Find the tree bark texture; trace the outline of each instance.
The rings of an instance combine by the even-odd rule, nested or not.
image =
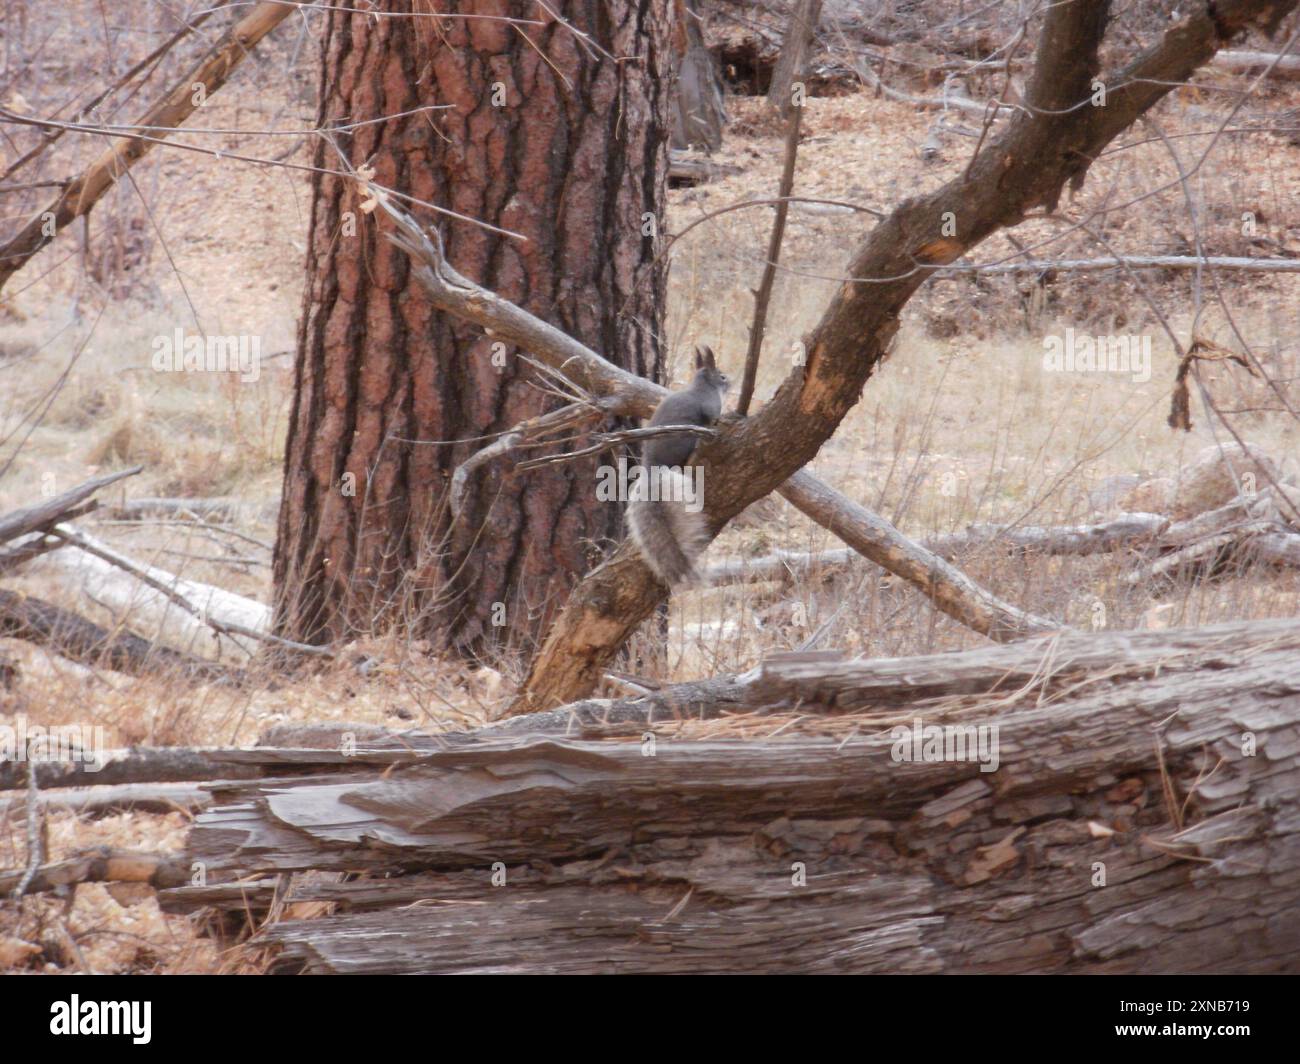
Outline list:
[[[431,308],[403,254],[383,239],[380,214],[364,214],[356,181],[318,174],[313,185],[305,303],[300,332],[275,569],[278,631],[305,642],[322,642],[397,620],[440,643],[480,650],[506,640],[527,646],[567,590],[620,532],[620,507],[594,498],[594,460],[510,477],[505,467],[489,468],[471,485],[462,519],[453,522],[445,502],[452,471],[496,433],[555,405],[517,349]],[[648,224],[657,227],[666,179],[672,62],[669,7],[651,0],[557,0],[555,5],[459,0],[446,5],[447,17],[378,17],[333,10],[323,42],[320,125],[348,126],[318,144],[315,165],[335,170],[370,167],[378,184],[524,236],[523,241],[434,214],[456,267],[589,344],[619,365],[654,380],[661,371],[659,332],[665,284]],[[410,14],[410,5],[384,0],[379,11]]]

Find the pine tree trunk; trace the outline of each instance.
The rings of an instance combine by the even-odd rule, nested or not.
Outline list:
[[[505,462],[492,463],[470,482],[460,519],[452,522],[446,498],[453,473],[491,435],[558,404],[534,385],[536,371],[514,349],[430,309],[404,255],[385,241],[379,214],[364,214],[354,181],[318,173],[313,181],[305,304],[300,329],[275,570],[278,630],[294,638],[317,643],[401,621],[416,635],[482,653],[505,641],[528,648],[573,583],[620,534],[620,507],[594,497],[594,459],[515,476]],[[523,241],[417,209],[441,231],[452,266],[580,339],[631,371],[658,378],[664,278],[643,216],[659,214],[665,188],[671,85],[670,6],[650,0],[558,0],[552,5],[449,0],[449,18],[376,18],[331,11],[323,45],[319,125],[351,126],[317,147],[315,164],[333,170],[371,166],[378,184],[527,237]],[[400,0],[383,0],[381,11],[410,11]]]

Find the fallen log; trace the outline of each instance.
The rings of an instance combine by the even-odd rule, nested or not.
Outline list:
[[[1256,74],[1266,72],[1269,78],[1284,80],[1300,80],[1300,55],[1282,55],[1252,51],[1221,51],[1214,56],[1210,64],[1213,67],[1233,72]]]
[[[178,783],[144,784],[129,783],[117,785],[80,787],[52,792],[38,791],[37,805],[44,812],[69,812],[81,816],[98,817],[116,813],[137,812],[160,814],[179,812],[194,813],[210,804],[211,796],[197,783]],[[17,793],[7,800],[0,796],[0,810],[12,816],[26,804],[26,795]]]
[[[0,635],[35,643],[73,661],[93,667],[103,667],[137,676],[153,675],[172,670],[196,680],[240,684],[248,678],[243,671],[217,662],[206,661],[150,641],[122,628],[110,631],[79,615],[42,599],[0,588]]]
[[[232,497],[176,498],[138,497],[105,507],[107,515],[122,520],[144,520],[148,518],[161,516],[180,520],[217,521],[239,521],[246,520],[255,515],[253,508],[245,501]]]
[[[218,587],[192,580],[159,567],[135,561],[96,538],[67,526],[56,526],[50,534],[71,540],[67,547],[38,560],[32,565],[64,573],[76,580],[85,596],[130,618],[133,625],[150,624],[173,645],[203,648],[216,657],[233,653],[240,659],[251,658],[269,637],[270,609],[264,604]]]
[[[745,741],[727,737],[726,724],[652,726],[654,739],[603,742],[485,734],[382,771],[223,784],[192,830],[185,859],[207,869],[204,885],[162,890],[163,907],[184,913],[205,906],[243,922],[257,898],[236,881],[282,875],[285,903],[318,903],[314,919],[274,919],[252,941],[273,952],[275,970],[322,972],[1300,972],[1300,925],[1292,918],[1300,877],[1300,622],[1292,619],[1151,632],[1071,633],[959,653],[900,660],[848,661],[830,655],[778,657],[733,682],[731,707],[787,722],[779,738]],[[957,751],[950,737],[991,728],[988,749]],[[946,728],[936,750],[909,746],[915,726]]]
[[[40,866],[26,888],[26,893],[39,893],[91,882],[147,884],[154,887],[173,887],[189,879],[188,868],[173,855],[114,850],[102,848],[70,859]],[[24,873],[19,871],[0,871],[0,895],[7,895],[18,886]]]
[[[934,552],[904,536],[886,520],[835,492],[801,469],[777,489],[786,500],[871,561],[915,584],[943,612],[994,641],[1016,640],[1028,634],[1056,631],[1065,626],[1049,618],[1033,614],[1000,599]]]
[[[1024,260],[949,267],[938,275],[938,280],[950,279],[977,272],[981,274],[1049,274],[1065,272],[1082,273],[1129,269],[1136,270],[1160,269],[1181,270],[1203,269],[1265,273],[1300,273],[1300,258],[1255,258],[1240,256],[1182,256],[1174,255],[1140,256],[1124,255],[1101,259],[1071,260]]]
[[[185,747],[138,747],[104,751],[101,760],[91,764],[75,761],[40,761],[37,766],[37,785],[42,791],[58,788],[88,788],[97,786],[137,784],[186,783],[218,779],[224,776],[251,778],[259,774],[253,769],[236,769],[216,763],[213,748]],[[0,790],[12,790],[24,786],[27,778],[26,763],[0,760]]]
[[[965,531],[921,537],[914,541],[921,547],[950,562],[978,549],[993,547],[1015,555],[1032,554],[1081,556],[1146,547],[1170,525],[1170,518],[1155,514],[1122,514],[1110,520],[1086,525],[1056,526],[1014,526],[970,525]],[[809,552],[781,549],[757,558],[733,558],[710,567],[702,574],[705,583],[717,585],[759,581],[803,579],[814,573],[824,577],[835,575],[864,555],[851,549],[838,548],[817,552]]]

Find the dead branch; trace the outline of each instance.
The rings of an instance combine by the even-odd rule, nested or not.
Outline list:
[[[333,660],[335,652],[327,647],[299,643],[228,619],[215,617],[208,609],[196,606],[167,583],[156,577],[143,566],[114,551],[106,549],[91,539],[66,526],[50,529],[50,534],[88,554],[110,564],[156,592],[217,634],[228,638],[239,636],[251,639],[304,656]]]
[[[91,763],[76,761],[36,761],[37,783],[43,793],[53,789],[109,787],[113,786],[170,783],[189,783],[226,778],[246,778],[256,774],[253,770],[220,762],[221,750],[192,747],[139,747],[104,752],[102,761]],[[0,760],[0,791],[21,787],[26,776],[26,765]]]
[[[79,816],[96,817],[127,812],[162,814],[177,812],[194,813],[210,805],[211,795],[197,783],[178,783],[109,785],[39,792],[38,803],[44,812],[67,812]],[[3,803],[0,803],[0,815],[3,815]]]
[[[37,531],[49,531],[53,526],[75,514],[83,514],[89,511],[80,505],[97,491],[127,477],[133,476],[143,471],[143,465],[135,467],[89,480],[69,490],[36,505],[7,514],[0,518],[0,543]]]
[[[164,138],[193,114],[207,96],[219,89],[258,42],[295,11],[298,5],[266,1],[259,4],[221,36],[211,50],[135,123],[147,129],[147,137],[124,133],[83,172],[68,183],[59,196],[32,217],[22,229],[0,247],[0,287],[59,232],[76,219],[87,215],[102,196],[138,161],[152,149],[156,140]],[[22,119],[5,111],[6,117]]]
[[[949,279],[973,272],[984,274],[1016,274],[1029,273],[1050,275],[1054,272],[1096,272],[1113,269],[1171,269],[1175,270],[1218,269],[1233,271],[1270,273],[1287,273],[1300,272],[1300,259],[1234,257],[1230,256],[1133,256],[1125,255],[1104,259],[1074,260],[1040,260],[1005,262],[951,267],[938,275],[942,279]]]
[[[1247,51],[1225,51],[1217,53],[1211,62],[1211,66],[1236,73],[1258,74],[1266,71],[1268,77],[1281,80],[1300,80],[1300,56]]]
[[[997,598],[935,553],[908,539],[882,518],[829,489],[814,478],[799,471],[778,488],[782,496],[871,561],[899,575],[925,592],[939,609],[997,642],[1021,638],[1029,634],[1058,631],[1065,627],[1061,623],[1023,611]]]
[[[244,513],[245,505],[239,499],[227,497],[195,498],[157,498],[141,497],[106,506],[105,511],[110,517],[126,521],[139,520],[159,515],[179,520],[200,521],[238,521]]]

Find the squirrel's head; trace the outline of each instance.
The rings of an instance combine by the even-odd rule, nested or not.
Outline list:
[[[729,385],[729,378],[717,368],[713,351],[709,347],[702,345],[697,345],[695,350],[696,382],[702,381],[718,390],[720,394],[725,393]]]

